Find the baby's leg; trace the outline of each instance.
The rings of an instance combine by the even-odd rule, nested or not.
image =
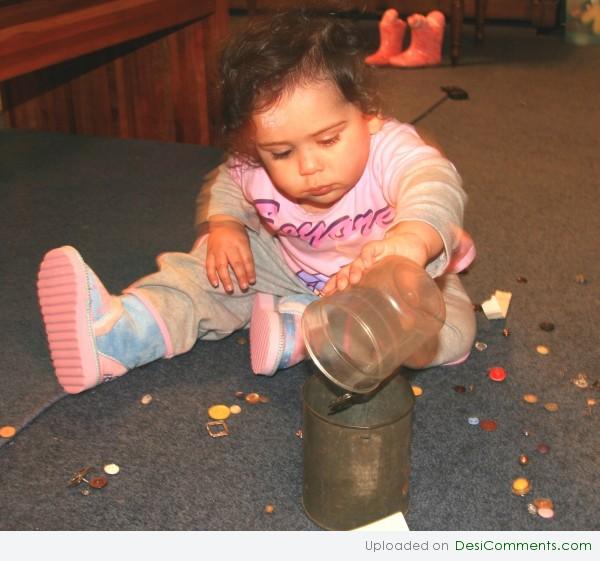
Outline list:
[[[200,240],[190,253],[166,253],[158,257],[159,271],[136,282],[126,291],[143,296],[157,309],[167,326],[175,355],[188,351],[198,339],[209,340],[221,339],[234,331],[248,326],[251,315],[254,296],[257,292],[285,296],[307,291],[287,266],[275,239],[262,228],[258,233],[248,230],[256,271],[256,283],[246,292],[241,292],[234,281],[235,290],[233,294],[227,294],[221,286],[214,288],[209,282],[206,275],[206,237]]]
[[[38,293],[53,363],[58,381],[68,393],[77,393],[119,376],[136,367],[161,357],[168,357],[188,351],[198,338],[218,339],[247,324],[250,316],[254,291],[270,292],[281,296],[301,292],[304,288],[289,270],[271,236],[262,230],[260,234],[249,232],[257,270],[257,284],[246,293],[227,294],[220,288],[214,289],[207,280],[205,268],[205,243],[199,245],[191,254],[165,253],[158,259],[159,271],[136,282],[120,296],[111,296],[74,248],[64,247],[49,251],[41,264],[38,285]]]
[[[447,274],[434,280],[442,294],[446,307],[446,321],[438,334],[425,344],[405,362],[404,366],[416,369],[420,369],[442,365],[448,365],[465,361],[471,350],[476,334],[476,320],[472,304],[457,274]]]

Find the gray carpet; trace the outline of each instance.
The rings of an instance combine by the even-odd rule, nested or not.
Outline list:
[[[481,302],[497,289],[512,291],[513,299],[508,321],[489,321],[479,313],[477,339],[488,345],[460,366],[405,374],[425,390],[414,410],[409,526],[415,530],[599,530],[597,489],[600,407],[586,408],[586,398],[600,398],[597,388],[578,389],[570,380],[577,373],[586,371],[590,384],[599,379],[600,225],[597,97],[599,85],[600,48],[567,46],[558,34],[537,37],[533,29],[487,25],[485,46],[474,46],[471,26],[466,26],[462,65],[419,70],[378,70],[389,114],[408,121],[441,97],[440,85],[456,84],[470,92],[469,101],[447,101],[419,123],[419,130],[448,154],[463,176],[470,199],[465,223],[478,245],[478,259],[463,280],[474,302]],[[302,441],[294,434],[302,424],[300,388],[314,369],[308,362],[268,379],[251,376],[247,349],[237,333],[220,342],[199,344],[186,355],[148,365],[110,384],[56,402],[11,440],[0,440],[0,530],[317,530],[302,511]],[[36,302],[34,283],[39,260],[49,248],[67,243],[76,246],[110,289],[116,292],[153,268],[154,255],[167,250],[187,250],[193,241],[193,199],[202,174],[219,160],[217,150],[193,146],[2,130],[0,134],[0,200],[2,209],[0,259],[0,357],[0,425],[25,425],[40,408],[61,394],[52,374]],[[230,421],[231,436],[213,440],[205,433],[206,407],[217,402],[233,403],[238,390],[268,394],[270,403],[245,407],[242,415]],[[74,470],[109,462],[122,466],[106,487],[86,497],[66,484]],[[532,497],[551,497],[557,509],[554,519],[547,521],[526,511]],[[522,474],[532,480],[533,492],[524,499],[511,494],[511,481]],[[469,415],[497,420],[498,430],[490,434],[466,422]],[[487,368],[502,365],[509,375],[502,385],[487,380]],[[364,22],[367,49],[375,46],[376,22]],[[538,394],[540,402],[530,406],[520,399],[525,392]],[[555,323],[555,331],[545,332],[537,326],[542,320]],[[530,455],[528,467],[517,465],[520,452]],[[535,452],[539,442],[551,446],[548,455]],[[542,407],[547,401],[560,404],[554,414]],[[155,398],[147,407],[138,402],[148,392]],[[456,393],[455,385],[473,386],[473,392]],[[551,349],[545,357],[535,351],[540,343]],[[266,503],[276,506],[273,515],[262,512]],[[587,284],[576,283],[577,274],[585,275]]]

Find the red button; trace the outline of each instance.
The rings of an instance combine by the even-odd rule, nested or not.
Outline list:
[[[488,375],[491,380],[496,382],[500,382],[504,381],[507,375],[505,370],[501,367],[493,367],[488,370]]]
[[[489,419],[488,419],[480,421],[480,426],[484,431],[488,432],[492,432],[496,430],[497,428],[497,423],[493,420]]]

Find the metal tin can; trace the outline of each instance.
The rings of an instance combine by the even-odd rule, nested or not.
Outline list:
[[[398,512],[407,513],[410,469],[410,449],[412,414],[415,399],[410,385],[402,375],[393,376],[372,395],[359,396],[359,402],[335,414],[329,415],[330,404],[344,392],[319,373],[309,377],[303,388],[303,506],[310,519],[323,528],[333,530],[351,530]]]

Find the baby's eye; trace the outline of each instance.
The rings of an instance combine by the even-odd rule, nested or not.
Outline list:
[[[340,138],[339,134],[332,137],[327,138],[319,141],[320,144],[324,146],[331,146],[338,142]]]
[[[284,150],[286,151],[278,152],[273,152],[272,155],[273,159],[277,160],[280,159],[284,159],[288,157],[290,155],[291,151],[292,150]]]

